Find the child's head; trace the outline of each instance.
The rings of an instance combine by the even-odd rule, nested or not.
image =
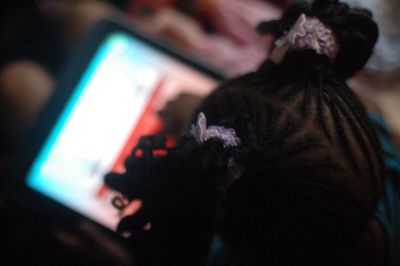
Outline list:
[[[221,227],[223,237],[241,256],[275,262],[279,265],[287,264],[312,265],[313,258],[316,265],[321,265],[321,258],[332,262],[351,251],[356,240],[363,234],[373,213],[384,184],[382,161],[378,142],[363,107],[347,86],[344,79],[351,76],[361,68],[369,58],[377,37],[377,29],[368,12],[353,9],[336,1],[315,1],[313,5],[297,4],[288,10],[281,21],[263,24],[260,29],[269,32],[275,30],[278,38],[295,24],[302,12],[308,17],[315,17],[334,33],[338,48],[336,56],[330,58],[324,54],[317,54],[313,49],[289,49],[280,63],[267,62],[256,72],[226,82],[199,107],[199,111],[204,112],[210,125],[220,125],[235,129],[242,143],[231,156],[245,168],[240,179],[228,187],[224,208],[224,217]]]
[[[337,43],[337,54],[331,57],[311,49],[289,49],[278,64],[268,61],[257,71],[225,82],[198,107],[194,114],[192,123],[196,123],[199,112],[204,113],[208,124],[234,130],[240,142],[222,149],[223,143],[216,137],[194,145],[190,131],[167,156],[165,160],[151,158],[151,167],[138,171],[142,162],[123,175],[131,180],[141,180],[147,171],[149,176],[162,175],[163,184],[175,183],[174,189],[186,189],[189,193],[173,193],[173,197],[188,196],[199,206],[217,206],[217,228],[226,243],[241,258],[250,264],[262,262],[269,265],[324,265],[335,264],[351,252],[354,244],[367,227],[383,188],[383,168],[379,144],[362,105],[343,80],[358,71],[368,59],[377,38],[377,29],[368,12],[351,9],[346,5],[332,1],[316,1],[312,6],[300,4],[288,9],[281,21],[263,24],[259,31],[275,33],[277,38],[291,29],[303,12],[307,18],[316,18],[332,31]],[[188,180],[194,180],[197,186],[180,186]],[[202,187],[202,179],[204,184],[218,186],[217,190]],[[218,191],[221,197],[210,197],[206,194]],[[195,211],[207,214],[207,210],[195,207]],[[115,187],[123,188],[123,181]],[[127,198],[135,198],[135,191]],[[129,189],[124,188],[125,194],[130,194]],[[232,164],[236,170],[232,175]]]

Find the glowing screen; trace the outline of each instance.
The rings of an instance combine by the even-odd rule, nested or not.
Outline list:
[[[107,227],[114,230],[120,218],[118,211],[112,207],[110,200],[115,195],[104,186],[103,177],[110,170],[123,171],[123,161],[133,146],[141,135],[155,133],[164,127],[156,112],[161,109],[168,100],[172,99],[182,92],[203,95],[209,92],[217,85],[217,81],[126,34],[121,32],[116,32],[109,35],[99,47],[70,97],[28,173],[28,186],[41,193],[73,209]]]

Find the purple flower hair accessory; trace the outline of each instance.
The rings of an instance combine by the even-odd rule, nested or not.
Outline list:
[[[327,56],[332,60],[334,60],[337,54],[339,46],[335,37],[331,29],[322,23],[318,18],[312,17],[308,17],[304,14],[301,14],[298,19],[294,26],[290,29],[291,30],[279,39],[274,43],[279,47],[288,44],[295,50],[304,49],[311,49],[315,51],[319,54],[323,54]]]
[[[230,128],[226,128],[222,126],[211,126],[207,127],[206,116],[202,112],[198,114],[198,119],[195,125],[192,126],[191,133],[196,139],[198,142],[203,143],[211,138],[216,138],[220,139],[223,143],[224,148],[237,146],[241,144],[241,140],[237,137],[234,129]],[[225,183],[226,181],[227,187],[237,181],[245,170],[245,167],[242,165],[237,163],[233,158],[229,158],[227,166],[227,173]]]
[[[198,115],[198,119],[196,125],[192,127],[191,133],[195,137],[197,141],[202,143],[211,138],[216,138],[220,139],[223,143],[224,148],[228,147],[232,147],[240,145],[241,141],[236,135],[235,129],[230,128],[226,128],[222,126],[211,126],[207,127],[206,116],[202,112]]]

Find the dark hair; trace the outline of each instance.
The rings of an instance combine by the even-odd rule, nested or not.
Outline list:
[[[371,55],[374,46],[378,38],[378,29],[377,25],[372,19],[372,13],[366,9],[356,8],[350,8],[347,4],[334,0],[317,0],[311,5],[305,2],[298,2],[288,7],[280,20],[267,21],[259,24],[258,31],[262,34],[273,34],[277,39],[288,31],[295,22],[300,14],[303,13],[307,15],[316,17],[333,30],[340,47],[339,52],[332,66],[336,73],[343,78],[348,78],[352,76],[363,67]]]
[[[269,24],[274,31],[290,29],[303,9],[307,11],[307,15],[318,17],[333,30],[340,44],[340,49],[335,61],[331,63],[326,56],[317,54],[314,50],[289,51],[280,65],[267,61],[258,71],[224,82],[218,89],[205,99],[193,114],[192,125],[201,111],[207,118],[207,123],[234,129],[241,142],[240,146],[225,148],[217,137],[200,144],[189,134],[180,140],[175,148],[162,158],[150,156],[151,167],[146,163],[136,165],[135,172],[128,167],[116,187],[110,177],[107,182],[132,198],[169,191],[173,199],[179,198],[171,208],[180,208],[176,202],[183,201],[195,207],[195,212],[181,211],[191,217],[213,217],[207,221],[219,232],[229,248],[247,264],[290,265],[346,265],[356,242],[366,230],[384,186],[382,157],[378,140],[362,105],[346,84],[344,79],[361,68],[371,53],[376,37],[376,32],[367,33],[374,24],[367,13],[356,11],[337,1],[315,1],[312,7],[304,4],[289,8],[280,22],[276,21]],[[244,168],[239,179],[232,183],[227,170],[230,159]],[[145,194],[136,192],[142,176],[150,176],[150,186],[146,185]],[[338,67],[354,49],[359,49],[343,69]],[[353,48],[351,44],[358,45],[360,39],[367,39],[371,42],[361,48]],[[162,180],[164,185],[152,191],[153,179]],[[208,235],[212,230],[204,230],[203,234]],[[170,201],[164,192],[165,201]],[[135,188],[133,193],[128,187]]]

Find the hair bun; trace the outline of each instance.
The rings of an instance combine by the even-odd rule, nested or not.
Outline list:
[[[377,25],[372,19],[372,14],[368,10],[355,8],[350,8],[347,4],[334,0],[317,0],[312,4],[310,13],[320,19],[326,25],[331,28],[335,35],[340,48],[334,63],[334,71],[345,78],[351,77],[365,65],[372,53],[375,44],[378,38],[378,29]]]
[[[342,77],[347,78],[352,76],[364,66],[371,55],[375,44],[378,38],[378,29],[377,25],[372,19],[372,14],[368,10],[356,8],[351,8],[348,4],[339,2],[338,0],[315,0],[311,5],[305,2],[297,2],[289,6],[283,14],[280,20],[275,20],[267,22],[262,22],[257,29],[261,34],[272,34],[278,39],[292,28],[302,13],[306,14],[310,18],[315,17],[319,19],[324,25],[331,29],[336,38],[339,48],[336,56],[329,68],[333,68],[333,71]],[[313,63],[321,65],[322,63],[327,67],[328,65],[324,63],[320,56],[308,58],[303,57],[302,65],[297,64],[299,68],[307,67]],[[299,58],[288,60],[285,62],[298,62]],[[295,53],[298,58],[301,53]],[[307,52],[308,56],[311,54]]]

